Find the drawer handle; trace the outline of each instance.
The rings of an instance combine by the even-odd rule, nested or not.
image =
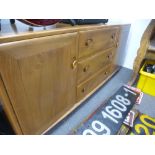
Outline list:
[[[90,46],[92,44],[93,40],[94,39],[88,39],[85,43],[86,46]]]
[[[108,57],[106,58],[111,59],[113,55],[113,54],[112,53],[106,56]]]
[[[115,39],[115,34],[112,34],[111,37],[113,39]]]
[[[109,73],[107,71],[103,74],[107,75]]]
[[[81,91],[83,94],[85,92],[85,88],[84,87]]]
[[[119,45],[115,34],[112,34],[111,37],[114,42],[115,46],[118,47],[118,45]]]
[[[83,69],[83,72],[87,72],[89,68],[89,66],[85,66]]]
[[[112,56],[108,55],[107,58],[110,59],[110,57]]]
[[[77,60],[74,60],[72,64],[72,68],[75,69],[76,69],[77,65]]]

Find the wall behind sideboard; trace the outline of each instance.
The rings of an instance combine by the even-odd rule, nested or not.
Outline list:
[[[135,58],[137,54],[137,51],[140,46],[140,41],[142,36],[144,32],[151,20],[151,19],[117,19],[109,19],[108,25],[109,24],[131,24],[130,28],[129,25],[127,28],[127,26],[123,28],[123,33],[121,39],[121,44],[119,48],[119,53],[118,64],[124,67],[131,69],[133,69],[133,63]]]

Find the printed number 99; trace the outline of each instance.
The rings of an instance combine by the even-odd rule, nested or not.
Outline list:
[[[98,133],[102,133],[102,135],[110,135],[111,132],[109,128],[105,125],[99,121],[98,120],[94,120],[96,121],[93,121],[91,125],[93,129],[94,130],[88,129],[84,130],[83,135],[97,135],[96,132]]]

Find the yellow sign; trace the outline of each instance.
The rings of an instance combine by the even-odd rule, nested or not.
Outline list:
[[[130,133],[128,134],[133,135],[155,135],[155,118],[153,118],[147,115],[143,114],[142,114],[135,120],[134,124],[133,128],[132,128]]]

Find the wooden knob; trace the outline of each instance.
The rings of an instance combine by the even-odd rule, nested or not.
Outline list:
[[[89,66],[85,66],[83,69],[83,72],[87,72],[89,68]]]
[[[85,43],[86,46],[90,46],[92,44],[93,40],[94,39],[88,39]]]
[[[111,37],[113,41],[114,39],[115,46],[118,47],[118,45],[119,45],[116,37],[115,34],[112,34]]]
[[[115,38],[115,34],[112,34],[111,37],[113,40]]]
[[[81,90],[83,94],[85,92],[85,88],[84,88]]]
[[[113,54],[111,52],[108,56],[107,54],[107,58],[110,59],[111,59]]]
[[[107,75],[108,72],[107,71],[103,74]]]
[[[110,59],[110,55],[108,55],[107,58]]]

